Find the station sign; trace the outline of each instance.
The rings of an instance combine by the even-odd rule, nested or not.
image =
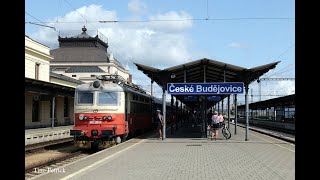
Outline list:
[[[242,82],[222,82],[218,83],[219,82],[215,83],[168,83],[167,86],[167,93],[169,94],[184,95],[196,95],[203,94],[201,95],[210,94],[243,94],[244,92],[244,83]]]

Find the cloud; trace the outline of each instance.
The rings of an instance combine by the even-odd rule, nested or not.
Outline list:
[[[147,5],[141,1],[139,0],[131,0],[128,4],[128,10],[135,15],[145,15],[147,12]]]
[[[154,66],[158,64],[172,65],[176,63],[183,63],[184,60],[190,56],[187,50],[187,41],[183,35],[175,34],[168,34],[160,32],[153,31],[149,29],[130,29],[116,28],[114,29],[109,29],[109,39],[110,49],[114,52],[115,56],[121,59],[129,59],[134,62],[141,63],[147,65]],[[116,37],[118,38],[111,38]],[[104,30],[101,31],[104,32]]]
[[[246,48],[247,46],[243,44],[241,44],[237,42],[233,42],[229,44],[228,43],[227,47],[234,48]]]
[[[61,37],[69,37],[77,35],[81,33],[81,28],[86,24],[87,33],[92,36],[96,35],[98,29],[107,39],[109,47],[108,52],[112,52],[115,58],[125,66],[129,63],[129,68],[135,82],[139,84],[145,84],[151,80],[136,68],[132,62],[139,63],[162,69],[168,67],[184,63],[195,57],[198,53],[192,50],[192,41],[185,32],[187,29],[192,27],[192,21],[171,21],[140,23],[97,23],[101,20],[118,20],[117,12],[105,9],[99,5],[92,4],[88,6],[84,6],[68,13],[62,16],[52,18],[47,20],[49,22],[61,22],[59,23],[50,23],[46,25],[55,27],[60,33]],[[58,33],[49,28],[39,27],[39,30],[32,34],[26,34],[35,40],[48,46],[52,49],[58,48]],[[152,20],[171,20],[193,18],[185,12],[178,12],[170,11],[162,14],[152,15],[144,18]],[[131,12],[135,12],[146,9],[145,5],[139,1],[130,1],[128,8]],[[126,19],[137,19],[137,16],[131,16]],[[83,17],[87,19],[88,23],[86,23]],[[70,22],[68,23],[61,23],[63,22]]]
[[[154,29],[154,30],[158,30],[164,32],[180,32],[192,27],[192,22],[190,19],[193,17],[184,11],[177,12],[173,11],[168,12],[163,14],[158,14],[154,16],[151,16],[150,15],[149,20],[154,21],[150,23],[150,27]]]
[[[30,37],[49,46],[52,50],[58,47],[58,35],[63,36],[68,36],[68,37],[77,35],[81,33],[81,29],[85,24],[88,30],[87,32],[90,36],[97,32],[95,28],[99,29],[103,28],[103,24],[99,23],[91,24],[92,23],[86,23],[86,19],[88,22],[92,21],[107,20],[116,20],[117,16],[115,11],[107,11],[102,8],[102,6],[92,4],[94,5],[84,6],[80,8],[76,11],[72,11],[61,17],[55,17],[48,20],[48,22],[61,22],[59,23],[49,23],[46,25],[52,26],[56,28],[58,32],[53,31],[52,29],[46,28],[41,28],[36,32],[30,35]],[[68,21],[70,23],[64,23]],[[78,22],[80,23],[73,23]]]
[[[86,23],[82,16],[83,16],[90,22],[86,25],[88,34],[94,36],[97,28],[108,40],[109,47],[108,50],[113,52],[115,58],[125,65],[129,61],[131,61],[157,67],[157,65],[171,66],[183,63],[188,59],[192,59],[192,54],[189,53],[191,48],[192,42],[186,35],[184,31],[192,26],[192,22],[166,22],[144,23],[89,23],[92,22],[96,22],[100,20],[116,20],[118,19],[116,11],[105,10],[101,5],[94,5],[84,6],[74,11],[72,11],[63,16],[50,19],[49,22],[84,22],[82,23],[53,23],[48,25],[53,26],[62,33],[61,34],[69,37],[77,35],[81,33],[81,29]],[[48,28],[39,28],[39,31],[30,35],[30,37],[49,46],[52,50],[58,47],[58,33]],[[190,18],[191,16],[184,12],[170,12],[149,17],[151,19],[181,19]]]
[[[264,80],[260,82],[261,84],[261,98],[262,102],[264,100],[271,99],[283,96],[292,95],[290,94],[295,94],[295,81],[283,80],[275,81],[277,80],[273,80],[267,81],[269,80]],[[259,85],[256,81],[250,84],[248,95],[249,93],[249,101],[251,104],[251,96],[253,93],[254,98],[253,102],[260,101],[260,89]],[[244,94],[243,96],[243,103],[244,101]]]

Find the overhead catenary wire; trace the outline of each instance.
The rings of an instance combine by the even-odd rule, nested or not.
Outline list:
[[[27,23],[40,26],[47,27],[52,29],[57,32],[58,32],[55,27],[51,26],[48,25],[37,18],[31,15],[30,13],[26,12],[25,13],[34,19],[43,24],[39,24],[35,22],[24,22]]]
[[[190,21],[232,21],[251,20],[295,20],[295,18],[284,18],[274,17],[276,18],[268,17],[261,17],[251,18],[245,17],[243,18],[196,18],[178,19],[157,19],[139,20],[103,20],[89,21],[85,19],[87,23],[138,23],[157,22],[171,22]],[[47,23],[84,23],[81,21],[61,21],[57,22],[51,21],[49,22],[44,22]]]
[[[25,11],[25,13],[34,19],[43,24],[46,25],[45,23],[33,16],[32,15]]]
[[[50,28],[56,31],[57,32],[55,27],[46,25],[44,25],[36,23],[29,22],[29,24],[31,24],[41,26]]]
[[[185,19],[170,19],[154,20],[136,21],[123,21],[119,20],[115,21],[109,21],[112,22],[132,22],[153,22],[172,21],[180,21],[197,20],[201,21],[204,20],[252,20],[256,19],[256,20],[279,19],[295,19],[293,18],[209,18],[208,5],[208,0],[207,1],[207,18]],[[72,7],[70,3],[66,0],[63,0],[67,3],[76,11],[86,20],[86,23],[90,22],[82,15],[82,14]],[[70,22],[50,22],[53,23],[72,23]],[[279,57],[280,57],[289,50],[287,49],[286,51],[282,53]],[[101,21],[92,21],[93,23],[95,22],[97,23],[101,23]],[[38,25],[43,26],[48,26],[46,25],[42,25],[38,24]],[[92,26],[96,29],[93,25]],[[39,22],[41,22],[40,20]],[[49,23],[48,21],[47,23]],[[34,24],[36,24],[35,22]]]
[[[63,0],[75,11],[86,21],[86,26],[87,24],[87,19],[78,11],[66,0]]]
[[[272,61],[274,62],[279,59],[281,58],[279,57],[281,57],[290,49],[294,46],[295,46],[295,43],[294,43],[284,51],[275,59]],[[274,73],[274,69],[275,70],[274,68],[271,72],[272,73]],[[290,65],[289,64],[289,66],[290,66]],[[270,75],[269,74],[269,76],[270,76]]]
[[[79,11],[78,11],[66,0],[64,0],[69,6],[79,14],[80,14],[81,17],[85,20],[86,24],[87,27],[88,21]],[[89,23],[91,26],[99,32],[99,30],[93,25],[91,24],[93,23]]]
[[[278,72],[271,75],[265,78],[273,77],[271,76],[273,76],[282,74],[290,71],[296,69],[294,68],[290,69],[287,70],[282,72]]]
[[[276,58],[278,59],[283,55],[290,49],[294,46],[295,46],[295,43],[293,44],[282,53]]]
[[[265,77],[260,77],[263,78],[268,78],[278,74],[282,74],[282,73],[290,71],[294,69],[295,68],[292,68],[288,70],[285,71],[283,71],[294,64],[289,64],[289,65],[277,71],[273,72],[269,74]],[[284,72],[281,72],[282,71]]]

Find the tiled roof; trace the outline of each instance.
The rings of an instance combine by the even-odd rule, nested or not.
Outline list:
[[[104,71],[100,68],[97,66],[72,66],[67,70],[64,72],[68,73],[72,73],[87,72],[99,72],[103,73],[106,71]]]
[[[109,63],[109,56],[106,51],[100,48],[94,47],[61,47],[63,48],[58,48],[50,51],[50,53],[54,58],[51,62],[100,62],[104,62]]]

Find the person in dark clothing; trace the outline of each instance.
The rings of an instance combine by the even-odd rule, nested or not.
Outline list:
[[[163,133],[162,134],[163,126],[163,116],[161,115],[161,111],[159,110],[157,110],[156,122],[158,123],[158,127],[160,138],[161,139],[163,139],[162,135]]]

